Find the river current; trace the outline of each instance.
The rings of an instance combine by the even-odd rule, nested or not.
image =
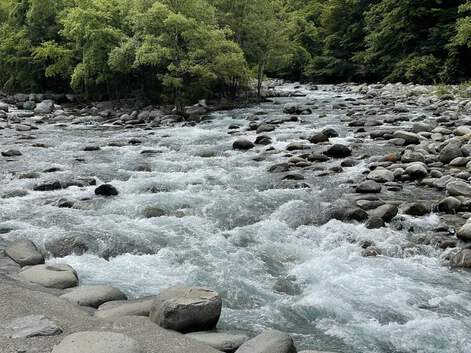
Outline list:
[[[370,230],[361,224],[349,224],[334,220],[321,222],[324,209],[349,189],[348,181],[356,178],[364,169],[366,161],[341,173],[324,176],[314,170],[302,172],[311,188],[289,188],[281,179],[283,175],[266,171],[269,166],[284,161],[285,146],[317,129],[332,127],[341,135],[332,141],[350,144],[356,140],[342,122],[344,112],[334,107],[355,95],[341,94],[324,85],[319,90],[299,89],[307,96],[278,98],[248,108],[212,113],[210,118],[194,126],[148,129],[99,128],[92,125],[42,126],[34,132],[35,141],[17,139],[17,131],[0,130],[1,149],[13,148],[22,150],[23,158],[10,162],[0,161],[2,177],[0,192],[22,189],[31,190],[36,183],[87,176],[113,184],[121,194],[112,198],[96,198],[93,186],[44,192],[30,190],[26,196],[0,199],[0,236],[7,239],[26,237],[43,247],[55,240],[71,236],[85,244],[88,249],[83,255],[49,258],[48,262],[66,262],[77,270],[82,283],[108,283],[121,289],[132,297],[156,294],[159,290],[176,284],[203,285],[219,291],[225,300],[219,329],[259,331],[265,328],[276,328],[292,334],[299,348],[350,353],[471,353],[471,274],[444,267],[439,251],[428,245],[406,246],[413,236],[408,231],[389,228]],[[281,123],[271,135],[276,152],[266,152],[267,146],[259,146],[247,152],[232,150],[232,143],[239,136],[254,140],[256,131],[245,131],[251,119],[286,119],[282,105],[295,102],[313,107],[313,114],[302,116],[300,120]],[[438,216],[405,219],[424,232],[439,224]],[[382,250],[383,256],[365,258],[359,245],[363,241],[372,241]],[[41,173],[39,179],[18,179],[14,173],[43,171],[57,166],[54,173]],[[273,289],[275,282],[287,280],[295,289],[293,296]],[[362,149],[381,155],[387,148],[365,141]],[[158,207],[163,213],[161,217],[147,218],[143,216],[148,207]],[[81,205],[76,208],[57,208],[59,200],[72,200]],[[86,145],[99,145],[100,151],[82,151]],[[240,132],[229,134],[229,125],[241,126]],[[33,142],[45,144],[48,148],[32,147]],[[141,144],[127,144],[130,139],[139,139]],[[281,90],[295,90],[291,84]],[[325,166],[339,165],[336,160]]]

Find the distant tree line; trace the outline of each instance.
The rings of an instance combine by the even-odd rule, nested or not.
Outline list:
[[[265,76],[322,82],[361,81],[396,81],[426,83],[449,83],[471,79],[471,0],[457,0],[125,0],[0,0],[0,89],[8,91],[73,91],[94,97],[117,98],[136,94],[163,101],[184,102],[208,96],[234,97],[255,82],[258,91]]]

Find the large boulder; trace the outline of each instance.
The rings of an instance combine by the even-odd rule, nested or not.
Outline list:
[[[25,239],[20,239],[22,240],[17,240],[8,245],[5,250],[5,254],[21,266],[27,266],[43,264],[44,262],[44,258],[37,248],[34,243],[29,240]]]
[[[309,142],[316,144],[318,143],[327,142],[329,141],[329,137],[322,132],[315,132],[308,138]]]
[[[222,301],[220,296],[216,291],[201,287],[192,287],[176,286],[161,291],[154,301],[149,316],[151,320],[164,328],[182,332],[189,332],[210,330],[215,327],[220,317],[222,306]]]
[[[249,340],[240,346],[236,353],[296,353],[296,349],[293,342],[292,338],[286,333],[274,330],[268,330]]]
[[[54,108],[54,102],[51,100],[45,100],[39,103],[38,103],[34,109],[34,113],[37,114],[49,114],[53,112]]]
[[[53,348],[52,353],[143,353],[137,341],[128,336],[119,333],[98,331],[85,331],[74,333],[64,338],[62,342]]]
[[[19,272],[19,277],[23,280],[50,288],[64,289],[77,286],[78,282],[78,278],[76,272],[71,266],[64,264],[58,264],[50,265],[44,264],[24,268],[23,270]]]
[[[11,338],[25,338],[41,336],[50,336],[60,334],[62,331],[60,327],[54,322],[42,315],[28,315],[30,316],[20,317],[9,321],[3,320],[0,323],[0,336],[5,336]]]
[[[347,146],[340,144],[336,144],[328,148],[324,153],[325,155],[334,158],[343,158],[351,156],[352,152],[350,148]]]
[[[233,353],[244,343],[250,338],[244,334],[234,334],[222,332],[195,332],[193,333],[186,334],[186,336],[210,346],[221,352]]]
[[[467,197],[471,196],[471,185],[463,181],[452,181],[446,185],[446,189],[449,195],[454,196],[465,196]]]
[[[127,296],[122,292],[118,289],[115,288],[108,285],[84,285],[78,287],[60,297],[68,301],[81,306],[85,306],[97,308],[97,307],[106,302],[117,300],[126,300]]]
[[[454,197],[450,196],[441,200],[438,204],[438,210],[441,212],[450,213],[454,213],[458,210],[462,203],[459,199],[458,199]]]

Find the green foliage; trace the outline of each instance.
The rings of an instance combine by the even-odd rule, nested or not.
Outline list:
[[[203,97],[216,96],[235,96],[255,81],[259,92],[265,75],[301,80],[312,80],[321,82],[360,81],[396,81],[430,83],[467,81],[471,75],[471,0],[175,0],[0,0],[0,88],[11,90],[71,90],[97,97],[120,97],[132,94],[145,95],[154,99],[175,102],[179,106]]]

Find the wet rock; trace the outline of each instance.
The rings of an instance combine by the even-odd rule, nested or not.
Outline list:
[[[272,173],[278,173],[285,172],[289,171],[290,167],[291,166],[287,163],[281,163],[270,166],[268,169],[268,171]]]
[[[452,181],[446,185],[446,190],[450,196],[464,196],[468,197],[471,196],[471,185],[463,181]]]
[[[110,184],[103,184],[101,185],[95,189],[95,194],[101,196],[109,197],[110,196],[115,196],[119,194],[118,190],[112,185]]]
[[[303,175],[296,173],[290,173],[292,174],[288,174],[283,177],[282,180],[303,180],[305,179]]]
[[[378,167],[372,171],[368,174],[367,179],[373,180],[376,182],[381,183],[390,182],[394,181],[395,178],[393,172],[381,167]]]
[[[401,162],[404,163],[420,162],[424,163],[426,162],[425,157],[422,153],[415,152],[411,151],[405,151],[401,158]]]
[[[259,134],[267,132],[271,132],[275,130],[275,126],[271,124],[269,124],[263,123],[259,125],[256,130],[256,133]]]
[[[99,306],[97,310],[94,315],[99,318],[106,319],[123,316],[143,316],[148,317],[155,299],[155,296],[154,296],[137,299],[130,300],[124,301],[113,301],[107,302]]]
[[[310,108],[295,104],[287,103],[283,108],[283,112],[286,114],[297,114],[301,115],[310,114],[312,113],[312,110]]]
[[[325,133],[319,132],[317,132],[315,133],[308,138],[309,142],[316,144],[318,143],[327,142],[329,141],[329,137],[324,134]]]
[[[371,229],[376,229],[380,228],[385,227],[385,223],[383,219],[379,217],[374,216],[369,218],[366,224],[366,228]]]
[[[393,133],[393,137],[403,139],[407,145],[414,144],[419,144],[420,142],[419,136],[416,134],[415,133],[398,130]]]
[[[458,210],[461,205],[461,201],[454,197],[450,196],[445,198],[438,203],[438,209],[440,212],[449,213],[454,213]]]
[[[329,211],[330,215],[331,218],[336,219],[342,221],[355,221],[362,222],[368,219],[368,213],[362,209],[361,208],[353,207],[336,207]]]
[[[350,148],[347,146],[340,144],[336,144],[332,146],[328,149],[328,150],[324,152],[325,155],[333,158],[343,158],[351,156],[352,153]]]
[[[293,296],[301,294],[301,287],[296,283],[294,279],[288,276],[283,278],[278,278],[273,286],[273,290],[280,293],[285,293],[285,294]]]
[[[268,330],[255,337],[249,340],[240,346],[236,353],[296,353],[296,349],[293,342],[292,338],[286,333],[274,330]]]
[[[374,246],[370,246],[363,250],[362,249],[361,255],[364,257],[375,257],[381,255],[381,251],[378,247]]]
[[[417,163],[413,163],[406,168],[405,171],[411,179],[415,180],[417,179],[421,179],[425,178],[428,174],[428,171],[425,165],[419,162],[415,162]]]
[[[1,195],[1,198],[6,199],[10,198],[23,197],[27,195],[28,195],[28,191],[20,189],[18,190],[11,190],[6,192]]]
[[[78,236],[69,235],[71,236],[64,236],[66,237],[51,240],[47,242],[44,247],[50,253],[55,257],[64,257],[73,254],[78,255],[82,255],[88,251],[88,245]]]
[[[349,158],[348,158],[344,160],[340,163],[341,167],[349,168],[355,166],[359,164],[359,161]]]
[[[34,243],[29,240],[24,239],[14,241],[8,245],[5,249],[5,254],[21,266],[27,266],[43,264],[44,262],[44,258],[37,248]]]
[[[148,207],[144,209],[144,217],[147,218],[152,218],[161,217],[166,215],[165,211],[158,207],[152,206],[153,207]]]
[[[256,137],[255,144],[262,145],[268,145],[272,143],[272,139],[268,136],[262,135],[260,135]]]
[[[380,193],[382,188],[380,184],[372,180],[368,180],[363,182],[357,186],[356,191],[358,193]]]
[[[37,185],[33,187],[33,190],[36,191],[51,191],[58,190],[62,189],[62,185],[59,181],[55,181],[53,182],[49,182],[42,184]]]
[[[452,266],[458,267],[471,268],[471,249],[462,249],[462,250],[452,257],[450,262]]]
[[[181,332],[189,332],[210,330],[215,327],[220,317],[222,306],[222,301],[220,295],[216,292],[206,288],[198,287],[179,287],[177,286],[161,291],[154,301],[150,314],[150,319],[161,327]]]
[[[430,208],[425,205],[424,204],[419,202],[415,202],[415,203],[406,204],[403,210],[403,213],[408,215],[415,216],[423,216],[429,213],[430,213]]]
[[[250,141],[246,139],[241,138],[234,141],[232,148],[236,150],[249,150],[255,147],[255,145]]]
[[[248,335],[240,334],[234,334],[222,332],[195,332],[193,333],[186,334],[186,336],[203,343],[214,348],[219,351],[223,352],[232,353],[236,351],[239,347],[249,339]]]
[[[325,128],[324,128],[321,133],[330,138],[338,137],[339,136],[338,132],[334,129],[329,127]]]
[[[286,147],[287,152],[288,151],[303,150],[305,147],[303,143],[301,142],[291,142],[293,143],[289,143]]]
[[[451,162],[454,159],[458,157],[462,157],[463,156],[461,148],[461,144],[457,143],[449,143],[440,151],[439,160],[441,162],[447,164]]]
[[[70,302],[76,304],[80,306],[86,306],[96,308],[102,304],[109,301],[118,300],[126,300],[127,296],[122,292],[120,290],[107,285],[82,285],[65,294],[60,296],[61,298],[65,299]]]
[[[390,204],[385,204],[371,211],[370,212],[370,216],[374,218],[381,218],[384,222],[389,222],[397,215],[398,211],[398,210],[397,206]]]
[[[78,278],[74,269],[68,265],[64,264],[55,264],[53,265],[38,265],[24,268],[23,270],[19,272],[19,277],[23,280],[44,286],[44,287],[51,288],[63,289],[77,286],[78,282]]]
[[[51,336],[60,334],[62,331],[58,325],[43,315],[31,315],[29,316],[21,317],[6,321],[2,320],[0,323],[0,336],[5,336],[11,338],[25,338],[43,336]]]
[[[1,152],[2,156],[7,157],[11,157],[22,156],[22,153],[20,151],[13,149],[12,149],[5,151]]]
[[[83,148],[83,151],[89,152],[92,151],[97,151],[101,149],[99,146],[98,146],[90,145],[92,146],[87,146]]]
[[[128,336],[118,333],[101,331],[84,331],[71,334],[64,338],[61,343],[53,348],[52,353],[144,353],[137,341],[136,341]]]

